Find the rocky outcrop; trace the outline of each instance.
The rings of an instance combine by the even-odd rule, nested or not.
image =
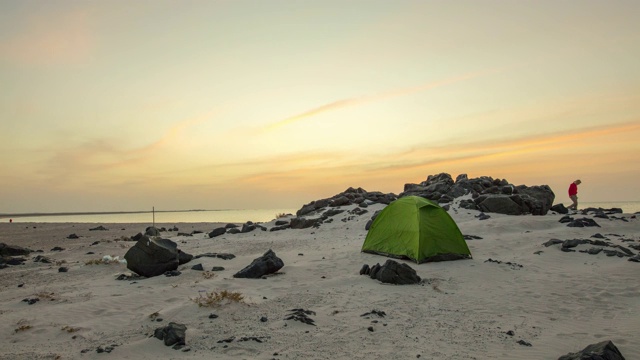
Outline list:
[[[304,205],[295,215],[299,218],[322,214],[325,220],[327,215],[335,214],[335,208],[350,205],[357,205],[362,208],[375,203],[388,204],[400,197],[411,196],[419,196],[443,204],[448,204],[465,195],[470,195],[472,199],[464,199],[459,201],[459,207],[471,210],[516,215],[532,214],[537,215],[545,215],[552,208],[555,195],[548,185],[533,186],[517,185],[510,184],[506,179],[496,179],[486,176],[471,179],[465,174],[458,175],[455,181],[447,172],[434,175],[429,175],[426,180],[418,184],[409,183],[404,185],[404,191],[398,195],[392,193],[368,192],[361,188],[350,188],[341,193],[329,198],[317,200]],[[294,219],[290,228],[297,228],[293,225]],[[315,226],[306,224],[305,227]],[[334,208],[327,211],[328,207]]]
[[[551,209],[555,195],[549,186],[545,185],[528,187],[524,185],[515,186],[504,179],[495,179],[486,176],[478,178],[469,179],[466,174],[460,174],[454,182],[450,174],[445,173],[431,175],[424,181],[419,184],[405,184],[404,190],[398,197],[411,196],[419,196],[442,204],[451,202],[456,198],[466,195],[471,195],[473,202],[465,201],[463,208],[512,215],[522,215],[527,214],[544,215]]]
[[[135,245],[128,250],[124,257],[127,262],[127,268],[132,271],[140,275],[147,277],[151,277],[161,275],[168,271],[176,270],[179,265],[189,262],[193,257],[192,255],[185,253],[178,249],[176,243],[167,239],[151,239],[146,236],[142,236]]]
[[[261,257],[254,259],[252,263],[232,276],[235,278],[253,278],[255,279],[260,278],[266,275],[274,273],[281,269],[284,265],[284,262],[270,249],[261,256]]]
[[[296,212],[296,217],[301,217],[312,213],[327,207],[335,207],[351,205],[360,205],[367,206],[372,203],[377,203],[388,204],[397,199],[397,196],[391,193],[385,194],[381,192],[368,192],[361,188],[356,188],[351,187],[344,191],[330,198],[317,200],[304,205],[301,209]]]

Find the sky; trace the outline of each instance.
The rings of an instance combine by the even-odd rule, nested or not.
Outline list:
[[[575,0],[551,1],[309,0],[65,1],[0,0],[0,213],[185,209],[296,209],[313,200],[330,197],[351,187],[400,194],[406,183],[420,183],[430,175],[442,173],[497,177],[516,185],[550,185],[558,203],[570,204],[566,190],[571,182],[580,178],[579,201],[640,201],[640,37],[640,2]]]

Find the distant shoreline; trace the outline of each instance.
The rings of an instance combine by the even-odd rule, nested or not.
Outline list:
[[[44,213],[27,213],[5,214],[0,214],[0,218],[13,218],[28,217],[51,216],[58,216],[81,215],[102,215],[125,214],[137,214],[152,213],[155,211],[141,210],[139,211],[118,211],[96,212],[66,212]],[[155,213],[186,212],[193,212],[216,211],[229,211],[227,210],[214,210],[196,209],[191,210],[156,210]]]

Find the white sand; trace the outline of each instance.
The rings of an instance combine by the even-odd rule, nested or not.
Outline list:
[[[343,223],[344,213],[317,229],[291,230],[225,235],[210,240],[206,234],[180,238],[169,232],[162,234],[178,242],[180,249],[195,255],[207,252],[233,253],[236,259],[200,258],[180,267],[183,274],[177,277],[160,276],[135,282],[115,280],[117,275],[128,272],[125,265],[84,265],[87,260],[99,259],[104,255],[123,257],[133,242],[112,241],[144,231],[146,224],[68,224],[0,223],[0,242],[43,250],[45,255],[69,267],[68,273],[58,273],[58,265],[32,262],[33,253],[24,265],[0,269],[0,359],[308,359],[416,359],[419,354],[421,359],[553,359],[603,340],[612,340],[627,359],[640,359],[640,264],[616,257],[560,252],[558,244],[547,248],[541,245],[550,239],[587,239],[597,232],[607,236],[612,243],[625,245],[615,233],[640,244],[640,220],[631,218],[629,222],[595,219],[602,228],[571,228],[558,222],[560,215],[534,216],[509,216],[494,214],[486,221],[476,220],[477,211],[460,210],[452,215],[464,234],[482,236],[483,240],[468,240],[474,259],[424,264],[407,263],[426,281],[423,285],[403,286],[385,285],[358,273],[363,264],[384,263],[388,258],[359,252],[366,234],[364,227],[373,212],[382,206],[374,205],[368,213]],[[279,275],[263,279],[235,279],[232,275],[271,248],[286,263]],[[187,325],[187,352],[172,349],[151,336],[154,329],[173,321]],[[246,296],[246,304],[226,304],[213,308],[199,307],[191,300],[201,292],[224,290],[239,292]],[[316,326],[284,319],[294,307],[312,310]],[[159,224],[188,233],[195,229],[209,232],[220,224],[182,224]],[[226,270],[209,279],[189,268],[198,262],[209,268],[222,265]],[[385,318],[360,316],[375,309],[386,312]],[[110,354],[95,352],[99,346],[117,345]],[[521,268],[484,261],[490,259],[521,264]],[[40,301],[30,306],[21,300],[40,296]],[[110,231],[88,231],[98,225],[104,225]],[[262,342],[237,340],[243,337],[258,337]],[[162,322],[153,321],[149,316],[157,311]],[[530,342],[532,347],[517,344],[518,339]],[[81,237],[75,240],[65,238],[73,232]],[[55,246],[66,248],[61,252],[49,251]],[[231,343],[217,342],[235,336]],[[212,312],[220,316],[215,319],[207,318]]]

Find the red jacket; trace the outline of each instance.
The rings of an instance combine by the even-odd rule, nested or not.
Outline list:
[[[569,196],[577,195],[578,191],[577,185],[575,183],[571,183],[569,187],[569,188],[568,192]]]

